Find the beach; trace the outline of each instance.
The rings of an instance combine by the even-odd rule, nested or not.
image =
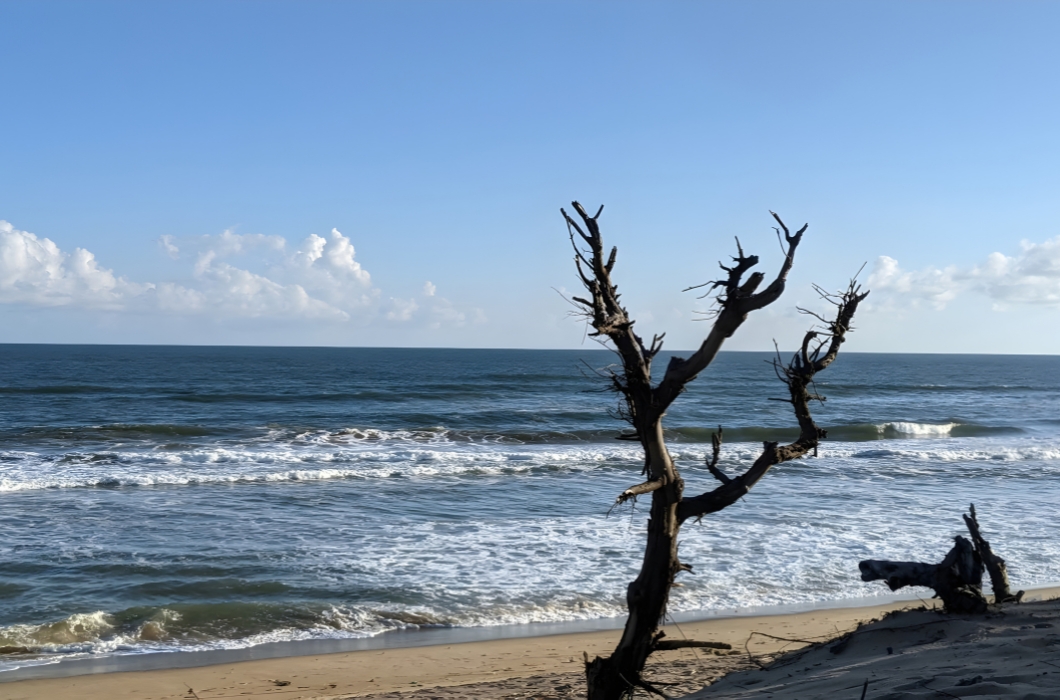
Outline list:
[[[703,697],[761,697],[767,686],[774,697],[828,697],[840,687],[859,685],[872,673],[876,683],[893,666],[892,680],[899,677],[903,663],[912,681],[946,672],[964,679],[990,671],[995,676],[1014,675],[1001,669],[1018,665],[1025,676],[1038,654],[1045,659],[1032,673],[1044,674],[1060,640],[1060,588],[1033,590],[1022,605],[1005,607],[1001,613],[971,617],[944,615],[917,600],[867,607],[827,609],[782,615],[718,618],[665,627],[668,636],[729,643],[732,651],[682,650],[653,654],[648,678],[666,683],[674,696],[692,693],[716,682]],[[617,630],[292,657],[187,668],[95,674],[0,683],[0,699],[17,700],[74,697],[84,700],[161,700],[229,698],[302,700],[331,698],[576,698],[584,696],[583,655],[607,654],[616,642]],[[1022,640],[1015,653],[999,658],[995,636],[1010,643],[1014,627]],[[839,654],[830,650],[834,644],[786,657],[786,653],[842,638],[853,633]],[[782,695],[786,686],[795,682],[789,672],[794,668],[805,673],[797,682],[814,684],[811,690]],[[990,655],[989,664],[970,658],[965,638],[971,638]],[[1060,668],[1056,668],[1054,681],[1042,676],[1041,681],[1060,689]],[[869,622],[879,619],[886,631],[883,635]],[[866,656],[877,662],[870,668]]]
[[[7,700],[64,697],[77,697],[87,700],[150,698],[157,700],[195,697],[187,692],[190,686],[201,699],[228,697],[261,698],[333,698],[414,691],[421,688],[452,687],[489,683],[499,698],[533,684],[525,679],[541,675],[557,679],[550,690],[559,697],[576,697],[575,688],[584,687],[582,653],[607,655],[613,647],[621,631],[605,631],[455,644],[283,658],[195,668],[116,673],[0,683],[0,698]],[[852,608],[760,617],[743,616],[694,622],[664,628],[668,635],[729,643],[736,653],[717,656],[708,650],[666,652],[653,657],[653,664],[681,662],[693,664],[697,683],[705,683],[726,672],[746,667],[750,663],[743,648],[752,631],[779,637],[827,639],[893,609],[911,607],[909,602],[862,608]],[[759,656],[803,645],[755,635],[749,648]],[[556,686],[571,685],[570,692],[556,691]],[[479,686],[480,693],[492,690]]]

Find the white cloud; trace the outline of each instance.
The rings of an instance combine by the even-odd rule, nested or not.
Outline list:
[[[436,301],[430,306],[430,319],[429,326],[432,328],[439,328],[445,325],[463,326],[466,322],[466,313],[455,308],[449,300],[439,297],[435,297]]]
[[[330,270],[335,273],[354,279],[365,285],[370,284],[370,275],[354,258],[355,250],[350,239],[342,235],[338,230],[333,228],[331,232],[332,239],[326,250],[326,257]]]
[[[386,314],[388,320],[402,322],[420,321],[426,323],[429,328],[436,329],[444,327],[461,327],[467,325],[469,313],[473,324],[482,324],[488,321],[482,309],[476,308],[466,311],[458,309],[450,300],[437,295],[437,286],[427,280],[424,285],[421,300],[411,299],[390,298],[390,307]]]
[[[1019,255],[1011,257],[996,252],[988,256],[986,263],[973,269],[969,276],[971,285],[1000,303],[1060,305],[1060,236],[1039,244],[1023,241],[1021,245],[1022,250]]]
[[[897,260],[888,256],[880,256],[877,260],[865,286],[875,292],[884,293],[888,292],[909,297],[914,304],[922,300],[927,301],[940,310],[956,297],[962,285],[953,277],[956,273],[954,268],[939,269],[933,268],[910,272],[901,270]]]
[[[391,308],[385,313],[388,320],[404,322],[409,321],[412,319],[419,306],[414,299],[410,299],[406,300],[397,298],[390,298],[390,304]]]
[[[52,241],[15,228],[9,222],[0,220],[0,302],[53,306],[72,304],[95,308],[113,309],[120,308],[130,299],[138,297],[154,286],[149,284],[135,284],[117,276],[110,270],[100,267],[92,253],[79,247],[71,253],[65,253]]]
[[[188,297],[192,304],[186,311],[198,312],[205,309],[199,299],[209,304],[211,312],[219,315],[243,317],[280,317],[349,319],[348,313],[308,294],[304,287],[298,284],[281,284],[267,277],[223,263],[209,267],[198,275],[204,283],[198,297]],[[174,297],[172,309],[180,312],[179,297]]]
[[[995,300],[997,309],[1009,304],[1060,305],[1060,236],[1041,243],[1021,242],[1021,253],[1011,257],[998,252],[990,254],[984,263],[967,268],[952,266],[945,268],[930,267],[915,271],[903,271],[896,260],[885,255],[878,258],[865,286],[883,295],[909,300],[914,305],[925,300],[940,310],[959,295],[969,291],[981,293]]]
[[[170,235],[164,235],[159,238],[159,244],[166,252],[169,257],[175,260],[179,258],[179,247],[173,243],[173,237]]]
[[[385,302],[367,270],[362,267],[351,239],[334,228],[327,237],[311,233],[298,245],[289,247],[285,237],[235,233],[231,228],[219,234],[177,239],[168,235],[158,238],[159,246],[169,258],[182,262],[180,279],[153,283],[133,283],[100,266],[91,252],[78,247],[71,253],[64,252],[52,241],[18,229],[0,220],[0,303],[78,307],[228,318],[289,318],[344,322],[355,318],[368,322],[375,318],[401,322],[419,322],[433,327],[465,324],[466,315],[445,298],[437,297],[434,283],[424,284],[422,300],[391,298]],[[476,323],[485,317],[476,309]]]
[[[301,249],[294,255],[294,263],[302,267],[309,267],[322,257],[327,241],[324,237],[312,234],[303,241]]]
[[[288,317],[314,319],[348,320],[352,315],[367,311],[379,292],[371,287],[370,275],[355,258],[355,250],[351,240],[333,228],[330,239],[311,233],[293,253],[287,253],[287,241],[282,237],[257,234],[237,234],[229,229],[218,235],[197,237],[190,242],[198,253],[193,269],[196,289],[186,290],[175,285],[168,287],[164,299],[165,309],[175,312],[198,313],[208,310],[215,315],[249,317]],[[227,258],[252,255],[254,259],[247,262],[263,267],[259,272],[223,262]]]
[[[192,245],[199,250],[194,270],[196,275],[201,275],[209,268],[214,261],[247,253],[259,248],[263,248],[267,251],[282,251],[286,245],[286,240],[279,236],[266,236],[262,234],[238,234],[230,227],[218,235],[204,235],[192,241]],[[173,237],[168,237],[171,245]]]

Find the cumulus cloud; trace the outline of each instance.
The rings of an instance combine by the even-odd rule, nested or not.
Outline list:
[[[347,320],[356,315],[370,315],[370,308],[379,291],[372,288],[370,275],[355,258],[355,249],[351,240],[333,228],[328,238],[312,233],[291,252],[284,237],[237,233],[231,228],[219,234],[193,237],[184,244],[195,252],[193,271],[194,282],[191,287],[175,284],[160,285],[158,292],[159,307],[173,313],[209,313],[215,315],[243,317],[283,317],[313,319]],[[235,258],[251,258],[245,262],[260,267],[256,272],[227,261]],[[176,247],[171,238],[167,243]]]
[[[141,295],[154,287],[149,284],[135,284],[100,266],[91,252],[78,247],[71,253],[64,252],[52,241],[18,229],[8,222],[0,219],[0,302],[52,306],[75,304],[95,308],[113,309],[120,308],[130,299]]]
[[[972,285],[1000,303],[1059,305],[1060,301],[1060,236],[1038,244],[1025,241],[1021,243],[1021,254],[1010,257],[994,252],[987,259],[986,263],[973,269],[970,275]]]
[[[954,268],[939,269],[932,268],[916,271],[902,271],[897,260],[888,256],[879,256],[867,281],[867,287],[877,292],[889,292],[913,298],[914,303],[921,300],[927,301],[937,309],[942,309],[955,298],[960,290],[960,283],[953,277],[957,274]]]
[[[1011,304],[1046,305],[1060,305],[1060,236],[1042,243],[1022,242],[1020,254],[1009,257],[999,252],[991,253],[982,264],[964,268],[953,266],[942,268],[932,267],[911,271],[903,270],[894,258],[882,255],[878,258],[867,281],[867,286],[880,294],[907,299],[914,305],[925,302],[940,310],[959,295],[970,291],[986,295],[993,300],[998,308]]]
[[[54,241],[17,229],[7,221],[0,221],[0,303],[71,307],[219,317],[288,318],[344,322],[356,318],[365,322],[377,318],[400,323],[419,322],[432,327],[466,324],[468,314],[456,308],[450,301],[436,295],[436,285],[426,282],[418,299],[385,298],[373,284],[371,275],[357,259],[353,241],[335,228],[326,236],[312,233],[293,246],[284,237],[237,233],[233,228],[219,234],[177,238],[168,234],[157,239],[160,249],[179,266],[174,280],[134,283],[101,266],[90,251],[80,248],[65,253]],[[469,312],[476,323],[485,319],[480,309]]]

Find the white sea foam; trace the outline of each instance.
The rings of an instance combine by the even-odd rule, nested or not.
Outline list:
[[[136,449],[51,455],[26,449],[0,453],[0,491],[97,486],[205,486],[210,484],[389,479],[417,509],[454,484],[465,490],[493,482],[511,502],[522,498],[506,517],[392,518],[345,522],[340,515],[349,505],[295,523],[302,533],[279,552],[253,547],[275,536],[269,525],[251,519],[216,539],[210,555],[226,565],[250,545],[255,562],[283,582],[331,591],[379,591],[378,598],[322,608],[295,624],[281,616],[272,627],[227,634],[192,629],[172,610],[129,625],[98,609],[48,624],[0,627],[0,645],[33,647],[47,659],[67,656],[189,649],[225,649],[286,640],[361,637],[419,624],[478,626],[587,619],[622,615],[625,584],[635,576],[643,535],[643,512],[623,509],[604,516],[617,491],[637,478],[642,460],[637,445],[588,443],[513,445],[399,438],[312,440],[151,450]],[[779,466],[756,487],[752,496],[682,532],[681,553],[696,569],[673,594],[670,610],[720,612],[888,595],[887,587],[860,582],[855,563],[862,558],[939,560],[960,528],[960,511],[975,500],[994,545],[1009,562],[1014,585],[1024,587],[1060,580],[1060,546],[1051,534],[1060,473],[1060,438],[999,437],[823,443],[817,457]],[[531,517],[520,513],[536,496],[518,494],[557,478],[586,489],[585,516]],[[704,467],[707,445],[675,442],[672,449],[691,493],[717,485]],[[54,546],[61,561],[130,566],[103,541],[82,544],[61,536]],[[761,443],[724,444],[721,466],[736,474],[759,456]],[[154,569],[165,579],[173,560],[139,557],[133,564],[138,576]],[[165,498],[203,500],[187,488]],[[0,543],[0,558],[11,561],[15,545]],[[27,662],[0,658],[0,669]],[[355,486],[331,492],[347,499]],[[1016,512],[1007,506],[1017,497],[1024,506]],[[400,591],[400,606],[386,591]]]
[[[273,628],[242,633],[232,629],[224,637],[187,627],[180,614],[163,608],[144,621],[122,628],[112,614],[97,611],[46,624],[0,627],[0,645],[25,646],[49,658],[120,653],[241,648],[270,642],[315,639],[344,639],[371,636],[395,629],[427,625],[484,626],[593,619],[622,615],[624,584],[634,577],[643,530],[641,518],[631,520],[623,512],[619,518],[587,517],[540,521],[467,520],[444,528],[433,522],[381,526],[373,557],[329,543],[321,549],[293,552],[312,578],[326,585],[338,577],[400,587],[421,602],[399,606],[386,601],[324,607],[298,626],[278,620]],[[792,484],[776,483],[757,488],[754,502],[714,516],[703,525],[686,527],[681,541],[682,560],[695,565],[696,576],[682,576],[683,588],[674,589],[670,609],[674,613],[698,610],[716,614],[781,605],[810,605],[837,600],[887,596],[887,587],[858,580],[856,560],[870,557],[939,560],[951,544],[948,535],[960,513],[929,513],[931,500],[907,500],[901,512],[880,501],[837,522],[827,504],[834,493],[805,494],[799,503],[777,501]],[[1012,565],[1013,584],[1020,587],[1060,580],[1060,544],[1025,537],[1032,528],[1025,527],[1018,538],[1001,531],[990,537]],[[0,659],[0,669],[26,664],[21,659]],[[880,521],[889,523],[886,534],[879,531]]]
[[[591,443],[524,445],[454,443],[443,438],[433,445],[388,436],[379,443],[359,440],[354,444],[306,444],[216,445],[174,450],[121,449],[98,452],[67,452],[59,455],[23,450],[0,451],[0,492],[55,488],[190,485],[352,479],[456,477],[471,475],[520,475],[544,470],[583,471],[612,467],[639,467],[642,458],[638,446],[626,443],[606,444]],[[1055,439],[947,438],[926,441],[915,439],[880,442],[825,442],[819,450],[820,458],[809,463],[820,469],[845,459],[886,461],[899,471],[922,468],[923,463],[1060,461],[1060,441]],[[686,469],[701,469],[709,447],[695,443],[673,443],[670,454]],[[724,463],[739,465],[755,458],[762,448],[756,443],[725,444],[722,455]],[[917,435],[941,434],[955,425],[887,423]]]

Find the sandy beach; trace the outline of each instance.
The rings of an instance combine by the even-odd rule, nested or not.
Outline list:
[[[975,618],[942,617],[937,611],[922,610],[922,601],[892,603],[870,607],[829,609],[792,614],[712,619],[667,627],[667,635],[728,643],[734,648],[727,652],[681,650],[653,656],[653,680],[668,683],[673,696],[703,691],[694,697],[829,697],[841,687],[853,698],[867,677],[874,688],[889,688],[885,696],[878,690],[867,697],[930,697],[900,688],[932,678],[953,677],[956,682],[1016,677],[1028,688],[1060,688],[1060,665],[1035,664],[1035,655],[1054,654],[1060,639],[1060,601],[1036,602],[1060,595],[1060,589],[1042,589],[1029,594],[1027,604],[1006,607],[1002,613]],[[615,642],[616,630],[431,646],[292,657],[188,668],[98,674],[0,683],[1,700],[31,700],[72,697],[88,700],[159,700],[231,698],[300,700],[312,698],[573,698],[583,696],[582,654],[606,654]],[[823,643],[855,632],[840,653],[833,653],[835,643],[805,650],[809,642]],[[906,611],[870,625],[865,624],[898,610]],[[790,659],[783,654],[804,649]]]

